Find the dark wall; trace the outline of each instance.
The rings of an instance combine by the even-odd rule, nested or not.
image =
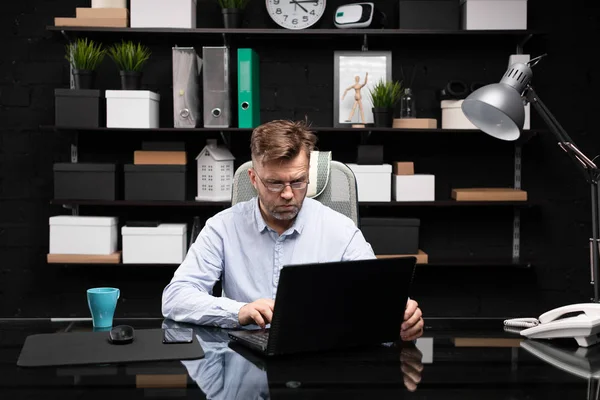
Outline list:
[[[143,268],[47,265],[44,258],[48,250],[48,216],[71,212],[50,204],[53,189],[52,163],[69,160],[69,145],[77,139],[75,133],[42,131],[38,126],[54,124],[54,87],[68,87],[68,66],[64,58],[65,37],[45,30],[55,16],[74,16],[75,6],[89,6],[89,0],[27,1],[5,3],[0,20],[0,317],[88,316],[85,288],[104,285],[120,287],[122,295],[117,314],[132,316],[160,316],[160,296],[174,269],[154,266]],[[590,199],[588,186],[548,132],[523,145],[523,186],[535,206],[521,210],[521,258],[533,266],[528,269],[505,267],[420,267],[413,293],[428,316],[496,316],[535,315],[559,305],[588,301],[593,292],[589,280]],[[600,143],[593,125],[597,106],[598,68],[593,66],[589,54],[592,38],[598,38],[598,6],[589,1],[572,1],[561,7],[550,7],[543,0],[529,0],[529,27],[547,32],[545,36],[535,36],[525,47],[526,54],[549,54],[534,70],[535,89],[578,144],[592,158],[598,154]],[[513,144],[496,141],[484,135],[374,134],[367,138],[352,132],[319,135],[319,149],[332,150],[336,160],[352,162],[358,143],[384,144],[386,162],[413,160],[417,172],[436,174],[436,198],[448,198],[452,186],[510,186],[513,181]],[[360,50],[360,38],[303,39],[283,37],[274,40],[233,38],[230,46],[254,46],[261,58],[261,116],[264,121],[277,118],[307,119],[316,126],[332,126],[333,110],[333,50]],[[436,92],[447,80],[460,79],[469,82],[498,82],[516,45],[517,37],[369,37],[369,50],[393,50],[393,79],[411,80],[417,96],[419,116],[441,117]],[[421,247],[430,254],[430,262],[448,259],[473,260],[511,258],[513,207],[449,208],[426,207],[418,209],[381,208],[361,209],[362,215],[408,216],[421,218]],[[161,93],[161,126],[171,126],[171,46],[222,44],[219,37],[209,39],[192,35],[176,37],[145,35],[137,37],[152,48],[153,56],[145,71],[143,86]],[[80,161],[108,160],[128,163],[143,138],[170,138],[156,135],[82,132],[79,136]],[[208,217],[219,209],[80,207],[83,215],[117,215],[121,220],[146,218],[189,222],[193,216]],[[199,26],[220,26],[219,10],[213,1],[199,1]],[[262,1],[253,1],[247,13],[247,27],[271,27]],[[100,71],[99,83],[102,89],[118,88],[118,71],[107,59]],[[231,134],[231,145],[238,165],[248,159],[248,134]],[[178,135],[177,139],[185,139],[189,154],[194,156],[212,134]],[[395,17],[396,2],[380,1],[381,9]],[[107,43],[120,40],[117,35],[89,36]],[[532,128],[545,128],[542,122],[532,110]],[[330,14],[339,1],[329,1],[327,10]],[[320,27],[332,27],[325,18]]]

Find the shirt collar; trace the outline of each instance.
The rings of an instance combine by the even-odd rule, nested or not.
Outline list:
[[[307,205],[306,197],[303,202],[302,206],[291,227],[291,229],[301,235],[305,224],[306,214],[305,210]],[[261,234],[264,230],[269,228],[264,220],[264,219],[260,210],[260,206],[258,197],[256,197],[256,201],[254,203],[254,214],[257,232]]]
[[[256,197],[254,203],[254,212],[255,222],[258,233],[262,233],[266,228],[267,230],[267,226],[262,215],[260,210],[260,206],[258,197]]]

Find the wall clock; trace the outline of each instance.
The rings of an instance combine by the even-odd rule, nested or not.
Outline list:
[[[307,28],[313,25],[323,16],[326,5],[326,0],[266,0],[266,7],[270,17],[280,26],[287,29],[298,30]]]

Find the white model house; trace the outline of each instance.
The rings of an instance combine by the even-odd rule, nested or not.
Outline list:
[[[197,201],[231,201],[232,188],[234,173],[234,166],[233,161],[235,158],[227,148],[218,146],[216,139],[209,139],[206,146],[201,151],[196,158],[197,162]]]

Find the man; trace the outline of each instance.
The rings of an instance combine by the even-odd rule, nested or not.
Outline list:
[[[372,249],[352,220],[315,200],[306,197],[310,154],[316,144],[316,136],[302,123],[278,120],[261,125],[254,129],[251,139],[251,150],[253,166],[249,171],[249,177],[258,194],[257,198],[237,204],[215,215],[208,220],[169,284],[163,289],[162,310],[164,317],[177,321],[231,328],[252,324],[264,327],[271,322],[280,271],[283,265],[323,262],[371,259],[375,257]],[[401,339],[412,340],[422,335],[423,328],[422,313],[414,299],[408,301],[401,330]],[[221,278],[223,297],[212,297],[213,286]]]

